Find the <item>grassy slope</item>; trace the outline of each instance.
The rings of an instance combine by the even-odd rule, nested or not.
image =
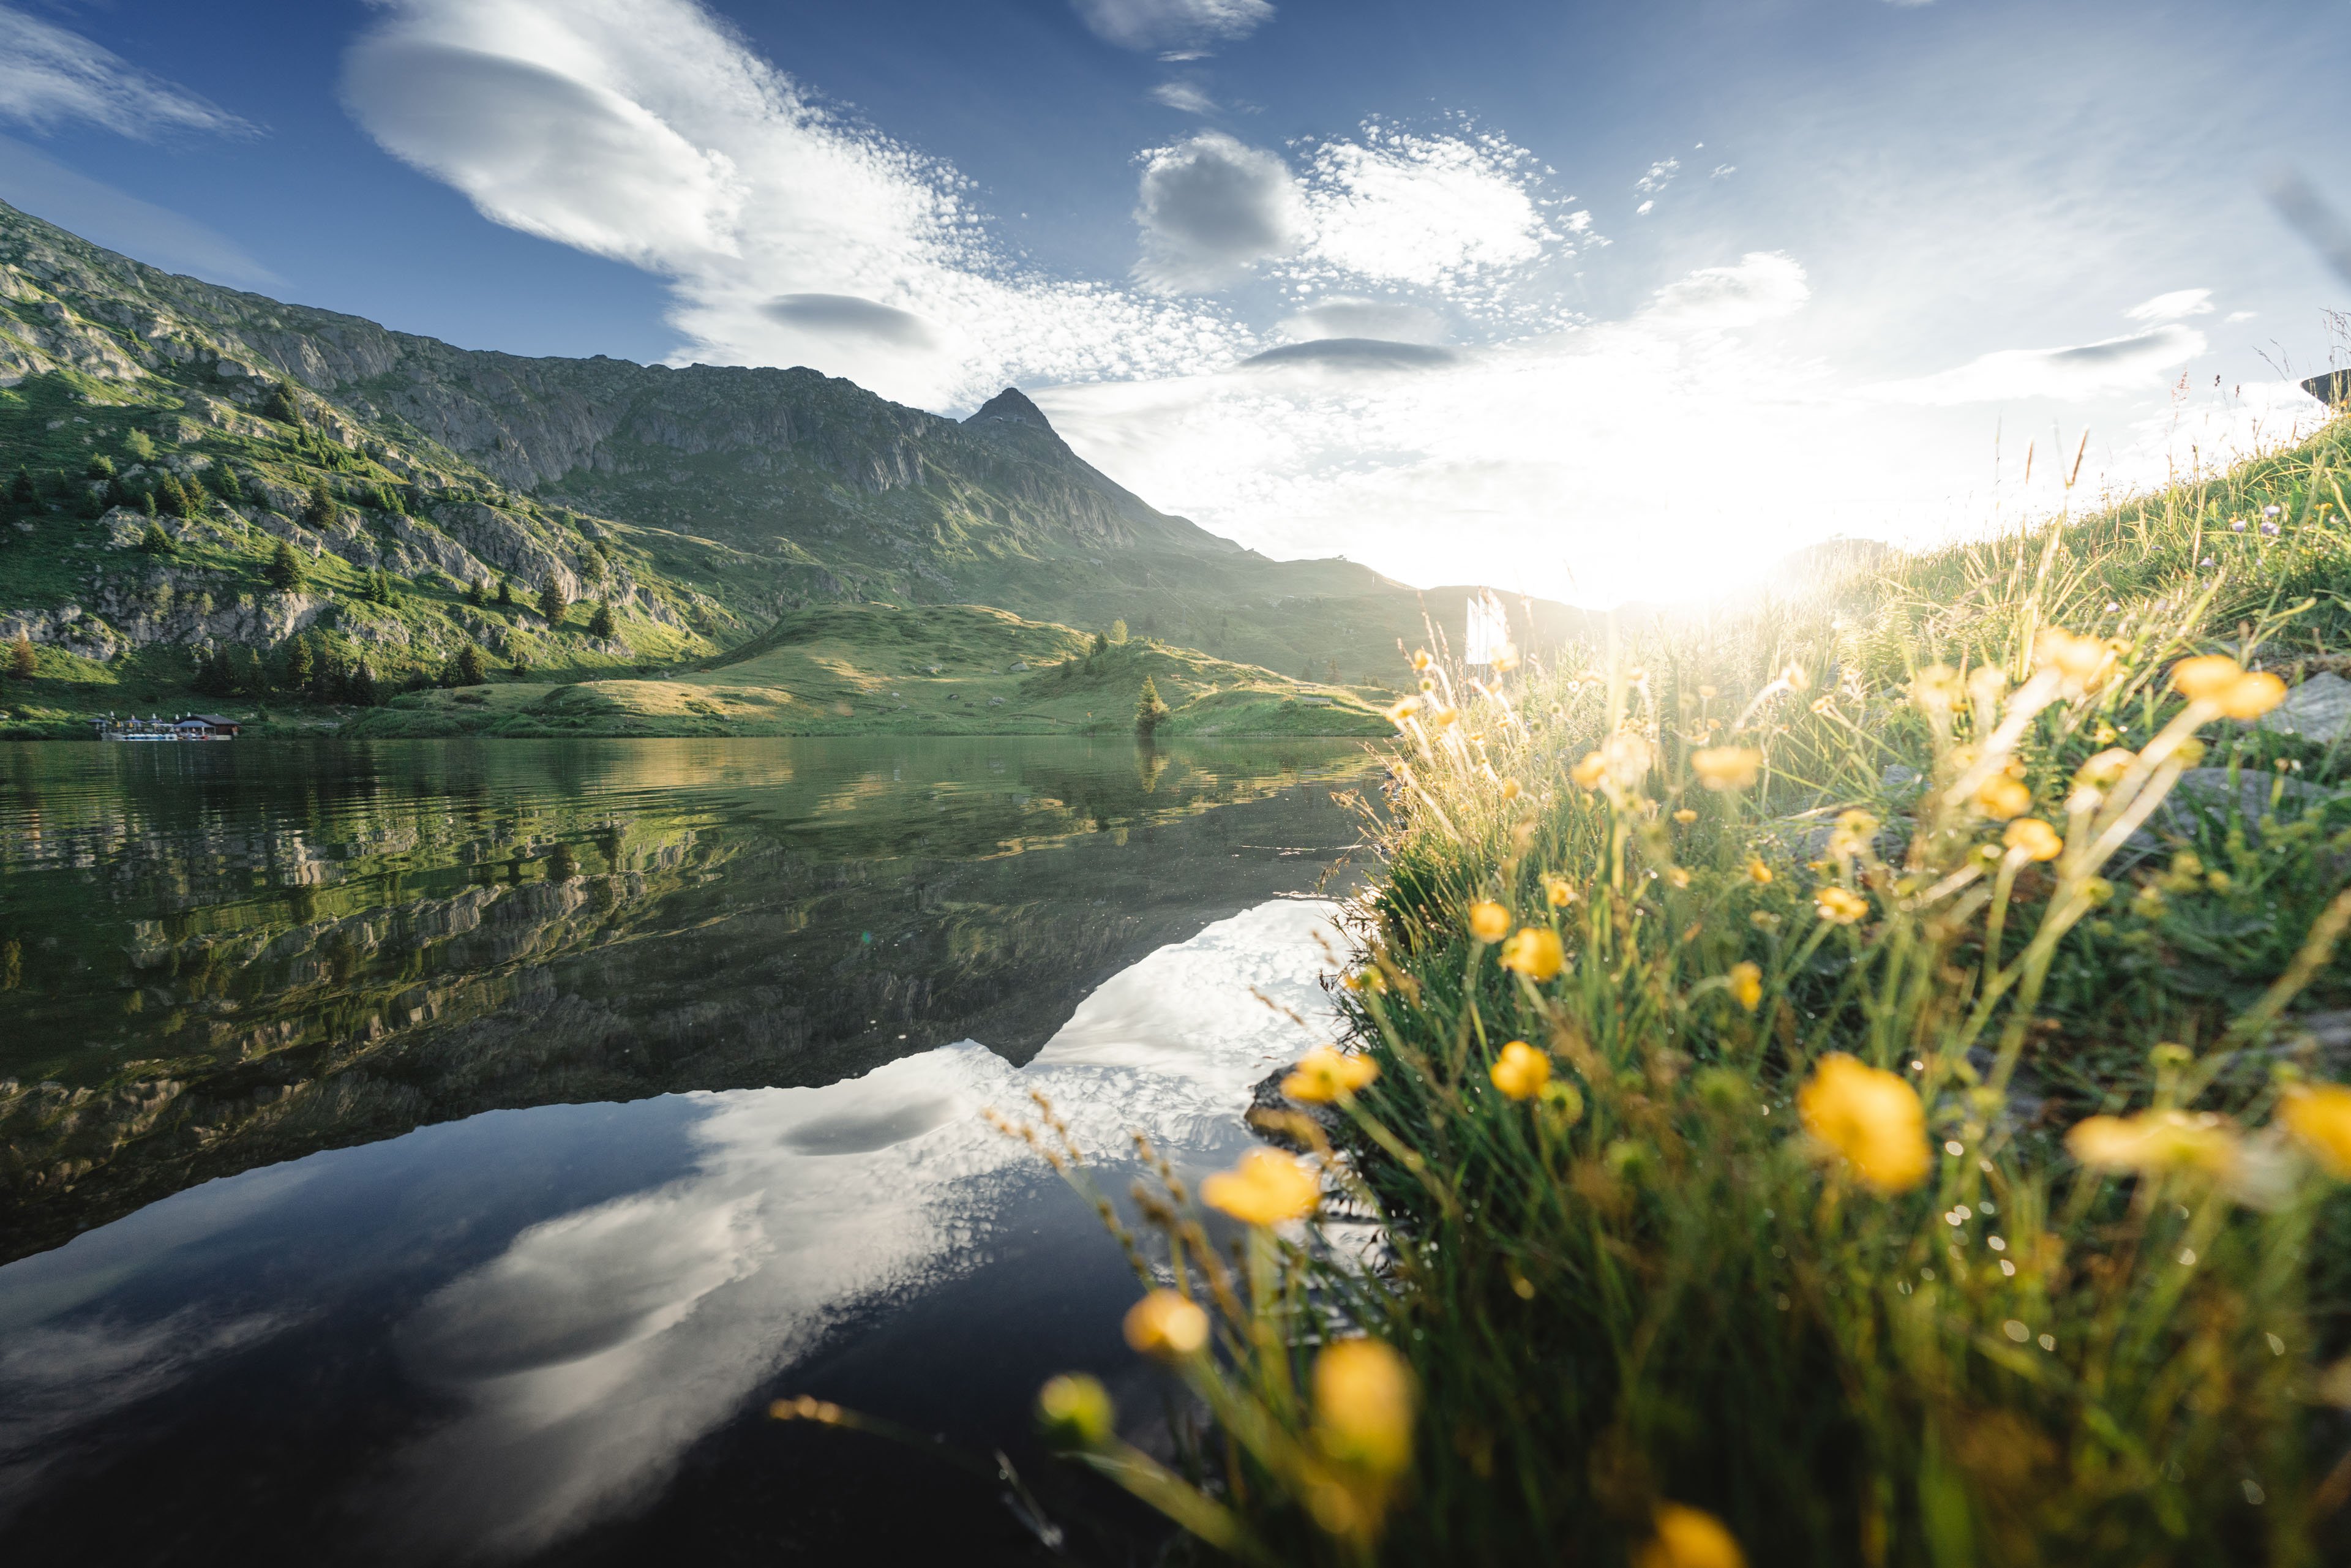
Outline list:
[[[1135,640],[1093,655],[1090,638],[1072,628],[1029,621],[983,606],[835,605],[794,613],[738,652],[665,680],[606,679],[554,687],[519,683],[416,694],[357,719],[349,733],[370,736],[465,734],[545,735],[1107,734],[1129,731],[1142,684],[1151,678],[1172,710],[1163,735],[1377,735],[1388,729],[1376,706],[1387,694],[1308,684],[1152,642]]]
[[[1391,1226],[1384,1275],[1290,1247],[1230,1325],[1237,1372],[1193,1364],[1238,1452],[1235,1530],[1280,1562],[1729,1561],[1646,1554],[1661,1506],[1695,1505],[1726,1521],[1753,1563],[2342,1562],[2351,1539],[2317,1500],[2343,1486],[2346,1426],[2307,1399],[2351,1344],[2351,1196],[2276,1118],[2299,1081],[2345,1077],[2345,1057],[2307,1030],[2351,1001],[2351,967],[2325,948],[2351,858],[2351,750],[2207,716],[2205,768],[2237,769],[2265,821],[2180,789],[2114,860],[2003,861],[2001,822],[1886,774],[1891,764],[1948,784],[1989,744],[2001,709],[1960,707],[1939,742],[1910,681],[1932,662],[2024,680],[2044,627],[2114,639],[2113,673],[2026,722],[2012,755],[2032,813],[2065,831],[2079,765],[2108,746],[2158,756],[2181,706],[2167,677],[2180,656],[2220,651],[2292,680],[2347,660],[2351,425],[2340,421],[2302,446],[2023,538],[1889,559],[1820,593],[1531,675],[1510,720],[1482,700],[1403,739],[1386,884],[1362,912],[1365,980],[1344,1002],[1381,1075],[1345,1138]],[[1423,1393],[1405,1487],[1329,1459],[1294,1381],[1322,1327],[1287,1315],[1311,1299],[1395,1348]],[[1795,1092],[1838,1050],[1882,1069],[1925,1117],[1907,1130],[1886,1100],[1857,1116],[1919,1166],[1882,1187],[1801,1134]],[[2192,1155],[2106,1174],[2073,1158],[2064,1134],[2086,1116],[2158,1106],[2210,1114]],[[1466,927],[1479,900],[1563,941],[1565,971],[1537,985],[1505,972]],[[1654,758],[1613,805],[1566,770],[1623,724]],[[1489,1070],[1508,1039],[1526,1040],[1572,1099],[1507,1099]],[[1700,789],[1689,757],[1706,744],[1753,747],[1767,764],[1743,792]],[[1870,812],[1844,861],[1784,826],[1791,812],[1825,827],[1844,809]],[[1815,894],[1841,885],[1863,901],[1858,924],[1832,924]],[[1730,983],[1740,962],[1757,967],[1751,1005]],[[2083,809],[2120,810],[2129,779]],[[1987,928],[1988,882],[2006,918]]]

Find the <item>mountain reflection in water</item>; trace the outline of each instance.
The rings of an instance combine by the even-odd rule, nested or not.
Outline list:
[[[808,1389],[1017,1459],[1064,1524],[1117,1541],[1117,1504],[1055,1476],[1025,1438],[1024,1402],[1049,1371],[1090,1365],[1154,1410],[1148,1377],[1115,1341],[1133,1281],[1088,1209],[978,1115],[1042,1092],[1112,1167],[1140,1128],[1195,1173],[1232,1156],[1249,1084],[1311,1040],[1268,1000],[1319,1021],[1331,904],[1306,897],[1354,831],[1330,794],[1361,771],[1361,754],[1332,747],[1168,758],[1060,743],[683,743],[546,747],[538,758],[388,747],[244,764],[260,775],[156,798],[148,780],[4,778],[19,831],[4,873],[23,967],[5,1047],[61,1088],[14,1090],[6,1122],[25,1237],[229,1172],[0,1270],[0,1513],[12,1543],[86,1562],[632,1560],[683,1548],[712,1560],[953,1551],[963,1562],[1043,1560],[993,1489],[867,1438],[765,1422],[767,1399]],[[61,1019],[86,1037],[78,1052],[26,1037]]]

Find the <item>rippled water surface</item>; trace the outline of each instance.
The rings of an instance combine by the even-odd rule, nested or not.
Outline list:
[[[1146,1554],[1148,1530],[1104,1492],[1054,1469],[1027,1439],[1026,1402],[1050,1371],[1091,1367],[1147,1413],[1157,1396],[1116,1337],[1133,1279],[1084,1205],[979,1115],[1043,1092],[1096,1150],[1144,1129],[1196,1171],[1232,1156],[1250,1085],[1310,1040],[1354,815],[1333,797],[1362,783],[1361,751],[1335,742],[1147,752],[1120,742],[951,740],[12,747],[0,757],[0,1528],[16,1561],[97,1563],[758,1560],[1054,1561],[998,1482],[880,1439],[768,1421],[768,1400],[805,1390],[891,1418],[984,1461],[1001,1446],[1084,1561]]]

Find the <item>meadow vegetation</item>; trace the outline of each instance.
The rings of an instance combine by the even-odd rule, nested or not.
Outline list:
[[[2351,1553],[2351,1203],[2350,972],[2338,958],[2351,826],[2342,743],[2280,723],[2288,689],[2343,659],[2351,566],[2350,428],[2338,420],[2309,442],[2085,516],[1964,547],[1893,559],[1817,591],[1514,669],[1475,672],[1425,655],[1420,694],[1396,704],[1387,809],[1364,812],[1385,873],[1353,910],[1340,1042],[1310,1054],[1280,1084],[1289,1108],[1258,1119],[1283,1142],[1195,1186],[1147,1148],[1158,1179],[1113,1220],[1146,1285],[1127,1333],[1188,1394],[1170,1447],[1144,1438],[1083,1375],[1050,1384],[1040,1414],[1068,1449],[1167,1513],[1206,1554],[1252,1562],[2001,1564],[2310,1563]],[[1025,1134],[1083,1185],[1091,1168],[1046,1108]]]

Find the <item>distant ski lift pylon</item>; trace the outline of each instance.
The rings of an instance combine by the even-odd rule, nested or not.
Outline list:
[[[1464,642],[1466,664],[1504,667],[1515,662],[1515,651],[1511,646],[1508,617],[1499,599],[1490,589],[1468,600]]]

